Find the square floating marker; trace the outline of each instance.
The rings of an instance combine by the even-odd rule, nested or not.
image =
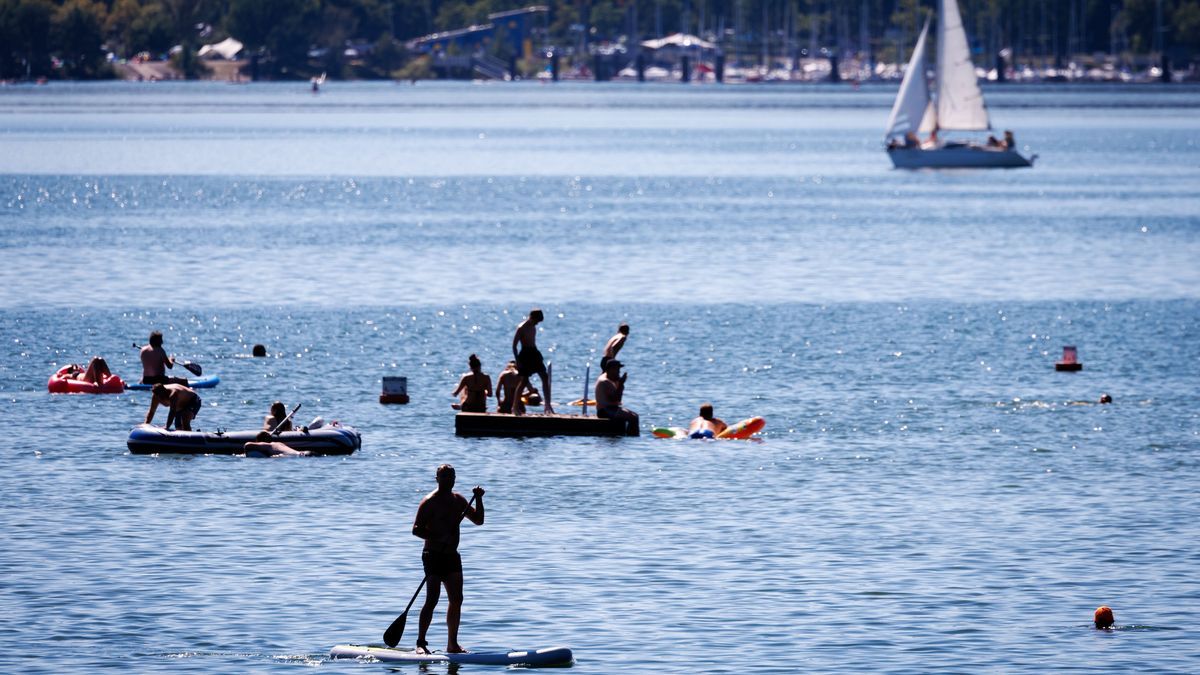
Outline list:
[[[1055,371],[1073,372],[1082,370],[1082,364],[1077,361],[1077,351],[1075,346],[1063,346],[1063,352],[1062,359],[1055,364]]]
[[[407,377],[385,376],[383,378],[382,391],[379,398],[380,404],[405,404],[409,403],[409,397],[407,393]]]

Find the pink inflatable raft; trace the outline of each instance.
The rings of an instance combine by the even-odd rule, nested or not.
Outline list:
[[[96,394],[122,393],[125,389],[125,382],[117,375],[111,374],[104,378],[102,384],[98,385],[90,381],[78,380],[71,377],[72,372],[83,372],[80,367],[72,363],[58,370],[48,381],[48,389],[50,393],[73,393]]]

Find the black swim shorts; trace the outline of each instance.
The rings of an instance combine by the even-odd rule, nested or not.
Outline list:
[[[425,550],[422,554],[422,561],[425,573],[428,577],[443,578],[462,574],[462,568],[461,557],[457,551],[439,552]]]
[[[543,357],[539,350],[535,348],[524,348],[518,355],[516,360],[519,375],[526,377],[536,373],[545,373],[545,367]]]

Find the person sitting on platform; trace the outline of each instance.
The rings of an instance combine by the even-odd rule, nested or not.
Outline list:
[[[458,407],[462,412],[487,413],[487,400],[492,394],[492,382],[490,377],[481,371],[481,362],[475,354],[471,354],[469,358],[470,371],[463,374],[457,387],[452,394],[460,397],[460,403]]]
[[[520,380],[516,362],[510,359],[503,371],[497,377],[496,385],[497,411],[504,414],[513,414],[515,405],[519,411],[518,415],[524,412],[524,406],[520,396],[516,395],[516,388]]]
[[[620,374],[621,362],[615,359],[610,359],[606,364],[605,370],[596,382],[594,391],[597,409],[597,417],[604,419],[624,420],[627,432],[631,435],[638,429],[639,418],[636,413],[622,406],[623,393],[627,376]]]
[[[272,441],[272,437],[269,431],[264,430],[259,432],[255,437],[255,441],[246,443],[244,449],[247,457],[264,457],[266,458],[311,456],[307,451],[299,451],[279,441]]]
[[[726,429],[727,425],[723,420],[714,417],[713,408],[712,403],[705,403],[700,406],[699,415],[690,422],[688,430],[689,437],[697,438],[701,437],[712,438],[717,437],[720,433]]]
[[[270,415],[266,416],[264,420],[263,429],[268,432],[277,431],[279,432],[292,431],[294,427],[288,416],[285,405],[280,401],[275,401],[271,406],[270,411]]]
[[[182,431],[191,431],[191,422],[202,407],[202,400],[191,388],[178,384],[154,384],[151,390],[152,396],[151,404],[145,419],[145,424],[152,424],[158,405],[162,405],[168,408],[168,416],[166,426],[169,430],[173,422],[176,429]]]

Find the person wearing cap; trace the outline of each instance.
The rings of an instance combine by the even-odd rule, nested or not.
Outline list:
[[[544,318],[543,311],[534,307],[526,319],[516,328],[512,344],[512,349],[520,378],[515,391],[522,392],[529,381],[529,377],[535,373],[541,378],[542,388],[546,393],[543,399],[545,414],[554,414],[551,402],[551,388],[550,377],[542,355],[536,345],[537,326]],[[514,406],[513,414],[520,414],[519,409]]]
[[[446,653],[463,653],[467,652],[457,643],[463,599],[463,574],[461,558],[458,552],[460,522],[464,517],[478,526],[484,525],[485,512],[483,501],[484,489],[478,485],[473,490],[475,502],[474,506],[460,494],[453,491],[456,476],[454,467],[444,463],[436,469],[437,489],[430,493],[420,502],[412,530],[414,535],[424,540],[422,560],[427,582],[426,599],[420,611],[417,644],[417,653],[430,654],[426,637],[443,585],[448,597],[449,604],[446,615],[447,633]]]
[[[696,437],[716,437],[728,426],[723,420],[714,417],[713,411],[713,407],[711,403],[705,403],[700,406],[699,415],[690,422],[688,430],[689,436]]]
[[[620,374],[620,370],[623,364],[615,359],[611,359],[606,362],[604,371],[596,382],[594,392],[597,410],[597,417],[625,421],[627,432],[636,432],[639,424],[639,418],[636,413],[622,406],[622,400],[627,374]]]
[[[629,331],[629,325],[626,323],[621,323],[618,328],[617,333],[612,336],[605,345],[600,364],[601,371],[603,372],[608,360],[616,358],[619,352],[626,342]]]

